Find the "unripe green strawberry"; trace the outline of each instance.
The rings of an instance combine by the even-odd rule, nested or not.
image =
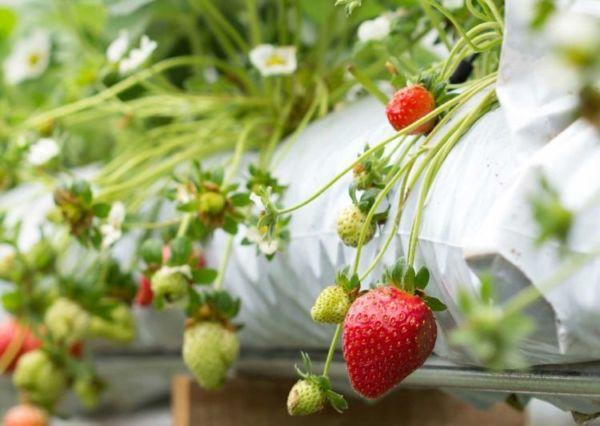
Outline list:
[[[215,192],[206,192],[201,194],[199,200],[199,210],[201,214],[205,214],[211,216],[216,216],[222,213],[225,207],[226,202],[225,198],[222,194]]]
[[[11,250],[3,255],[0,255],[0,280],[11,281],[17,283],[21,281],[27,272],[27,266],[17,254],[15,250]]]
[[[239,350],[239,344],[236,334],[218,323],[212,322],[203,322],[187,329],[184,334],[183,357],[185,363],[201,386],[206,389],[214,389],[220,387],[225,380],[229,368],[238,356]]]
[[[309,378],[310,379],[302,379],[296,382],[290,391],[287,401],[287,409],[289,414],[293,416],[300,416],[312,414],[319,411],[323,408],[326,401],[326,394],[316,381]]]
[[[358,244],[361,231],[363,226],[366,222],[366,216],[356,205],[352,204],[344,209],[337,218],[337,231],[338,235],[345,245],[352,247],[356,247]],[[374,235],[376,229],[375,224],[371,222],[368,226],[364,241],[364,244],[368,243]]]
[[[89,335],[93,337],[105,338],[105,339],[123,342],[131,342],[135,337],[136,329],[134,319],[128,306],[123,303],[119,303],[110,313],[110,319],[106,319],[96,316],[92,317],[89,331]]]
[[[311,316],[313,320],[317,322],[337,324],[342,323],[351,305],[351,301],[347,292],[340,285],[332,285],[324,289],[317,298],[314,305],[311,310]]]
[[[44,270],[48,268],[52,263],[54,261],[55,255],[54,249],[47,239],[42,239],[34,244],[29,250],[26,254],[26,258],[29,265],[33,268],[37,270]]]
[[[172,267],[164,266],[153,275],[151,282],[151,288],[155,297],[163,297],[167,302],[172,303],[179,301],[185,298],[188,293],[189,284],[188,277],[190,273],[190,267],[187,265],[177,267]]]
[[[22,356],[18,363],[13,376],[13,383],[24,395],[29,402],[46,407],[51,407],[59,400],[65,391],[67,386],[67,378],[61,369],[54,363],[46,352],[38,349]]]
[[[239,350],[240,344],[236,333],[230,330],[224,329],[221,338],[221,345],[220,343],[221,354],[228,366],[232,365],[237,359],[239,354]]]
[[[16,263],[16,253],[13,251],[11,251],[0,257],[0,279],[10,281],[11,279],[12,273],[15,267]]]
[[[73,383],[73,391],[83,406],[88,409],[95,408],[99,402],[102,390],[102,384],[92,376],[79,378]]]
[[[76,303],[63,297],[56,300],[45,313],[44,323],[49,334],[57,341],[63,344],[68,345],[81,341],[87,333],[90,325],[90,314],[82,308]]]
[[[354,180],[356,184],[357,189],[361,190],[365,190],[371,187],[373,183],[370,175],[365,168],[363,164],[359,163],[353,167],[353,174]]]

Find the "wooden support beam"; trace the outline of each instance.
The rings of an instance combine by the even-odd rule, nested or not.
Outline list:
[[[289,417],[285,405],[288,392],[294,381],[282,379],[271,380],[256,378],[239,377],[229,381],[222,389],[214,391],[206,391],[197,386],[191,377],[185,376],[178,376],[173,379],[172,404],[174,426],[271,426],[275,425],[346,426],[390,426],[394,425],[411,426],[524,426],[526,422],[525,415],[504,404],[498,404],[486,411],[477,410],[468,404],[436,390],[397,390],[381,400],[373,403],[368,403],[361,400],[351,400],[349,410],[342,416],[329,407],[321,413],[307,417]]]

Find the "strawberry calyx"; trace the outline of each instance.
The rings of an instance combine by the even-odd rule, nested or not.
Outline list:
[[[355,273],[349,276],[349,268],[345,267],[340,271],[336,275],[335,284],[343,288],[347,292],[350,297],[352,301],[357,297],[360,290],[361,284],[358,274]]]
[[[235,331],[240,329],[241,325],[237,324],[233,324],[231,320],[238,314],[241,302],[239,298],[235,298],[228,292],[224,290],[209,290],[201,292],[190,292],[190,301],[187,312],[188,318],[186,321],[186,328],[201,322],[218,322],[230,331]]]
[[[387,268],[383,276],[384,285],[391,285],[409,294],[419,296],[432,311],[443,311],[447,309],[446,305],[438,299],[428,295],[425,291],[430,279],[430,274],[427,268],[423,265],[418,271],[411,265],[407,265],[404,258],[400,258],[395,264]]]

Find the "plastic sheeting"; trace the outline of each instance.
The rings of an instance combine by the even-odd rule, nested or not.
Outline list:
[[[461,363],[472,364],[476,361],[448,346],[447,333],[463,321],[455,300],[460,288],[475,293],[479,286],[478,272],[490,269],[498,282],[499,298],[504,301],[521,290],[552,275],[560,263],[558,248],[551,244],[540,249],[534,245],[535,231],[529,201],[541,171],[557,187],[566,205],[578,212],[567,253],[589,253],[600,245],[600,206],[594,199],[600,191],[600,141],[597,132],[582,122],[573,122],[571,113],[575,102],[573,93],[548,81],[549,48],[545,40],[529,35],[526,24],[529,1],[509,0],[507,4],[506,31],[497,90],[501,105],[478,121],[448,156],[429,194],[418,242],[417,263],[427,265],[432,275],[429,291],[446,302],[449,311],[438,314],[439,336],[435,351],[440,356]],[[353,261],[354,250],[343,246],[335,234],[335,219],[340,210],[350,202],[347,191],[351,178],[349,174],[313,203],[292,215],[290,245],[270,262],[256,255],[254,247],[235,244],[224,285],[244,300],[239,320],[246,325],[240,335],[245,346],[260,349],[290,348],[323,349],[329,344],[333,328],[312,323],[308,312],[319,291],[334,280],[336,271]],[[289,206],[303,199],[353,161],[366,144],[373,145],[392,134],[381,105],[369,99],[352,104],[309,126],[292,146],[283,145],[274,174],[290,186],[284,203]],[[524,356],[533,364],[596,361],[600,356],[600,333],[597,326],[600,316],[600,260],[596,259],[526,310],[538,327],[522,347]],[[180,339],[171,332],[182,328],[179,314],[156,314],[141,310],[141,346],[177,347]],[[381,264],[391,264],[406,251],[418,188],[408,201],[399,231]],[[375,238],[364,248],[360,271],[364,269],[382,245],[391,225],[382,226]],[[589,401],[560,398],[552,401],[562,407],[590,412],[600,408]],[[218,232],[208,248],[208,262],[217,265],[227,237]],[[589,2],[576,2],[568,6],[587,13],[595,13]],[[379,266],[371,276],[378,277],[383,270]]]

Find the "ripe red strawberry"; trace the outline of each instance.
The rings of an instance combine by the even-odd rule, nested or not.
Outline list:
[[[81,359],[83,355],[84,350],[84,346],[83,342],[79,341],[72,344],[69,348],[69,355],[77,359]]]
[[[11,342],[16,342],[13,344],[19,344],[14,350],[11,361],[6,368],[6,371],[11,372],[13,371],[20,357],[26,353],[39,348],[43,343],[27,328],[21,325],[16,320],[10,320],[0,325],[0,357],[3,357],[6,351],[11,349]]]
[[[420,85],[412,85],[399,90],[394,95],[387,105],[386,112],[389,122],[396,130],[400,130],[412,124],[434,110],[436,106],[434,96],[424,87]],[[424,134],[430,131],[435,125],[435,119],[434,118],[408,133],[414,135]]]
[[[154,296],[153,292],[151,288],[151,282],[149,278],[144,275],[140,277],[138,289],[135,298],[135,303],[140,306],[147,306],[152,304]]]
[[[437,328],[432,312],[419,296],[411,295],[393,286],[385,286],[377,288],[358,298],[351,306],[344,323],[343,352],[352,385],[357,392],[369,399],[378,398],[423,364],[432,351],[437,337]]]

